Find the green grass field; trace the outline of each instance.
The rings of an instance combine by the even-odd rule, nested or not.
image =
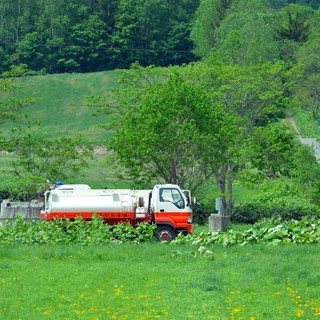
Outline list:
[[[160,319],[180,320],[189,319],[267,319],[283,320],[300,318],[305,319],[315,319],[320,317],[320,272],[319,247],[315,245],[293,246],[275,246],[259,245],[225,248],[215,244],[213,257],[194,257],[188,254],[190,247],[149,242],[138,245],[112,245],[104,247],[87,247],[71,246],[43,247],[15,246],[0,249],[0,319],[9,319]]]
[[[99,129],[98,124],[107,120],[102,117],[93,117],[93,110],[87,107],[87,96],[98,95],[106,96],[110,95],[111,90],[117,87],[118,71],[103,72],[83,74],[63,74],[40,76],[27,77],[22,79],[20,83],[25,95],[36,99],[36,103],[28,109],[28,113],[31,119],[40,121],[40,126],[31,131],[36,134],[42,134],[48,137],[55,137],[63,135],[68,135],[81,134],[96,144],[103,144],[106,134],[105,130]]]
[[[87,97],[92,96],[110,96],[111,91],[118,86],[119,71],[108,71],[104,72],[81,74],[63,74],[40,76],[32,76],[19,79],[19,84],[22,88],[25,96],[32,97],[37,102],[26,110],[31,120],[35,120],[40,122],[40,126],[36,126],[32,128],[30,133],[37,135],[43,135],[49,138],[62,136],[63,135],[72,136],[79,134],[86,138],[94,145],[103,146],[108,138],[110,137],[110,133],[100,127],[99,124],[108,122],[108,116],[93,116],[94,110],[87,106]],[[129,187],[128,181],[119,181],[115,176],[113,168],[105,164],[103,155],[95,155],[93,160],[89,160],[89,168],[84,168],[79,176],[73,177],[66,183],[84,183],[88,184],[94,188],[102,188],[107,187],[111,188],[124,187]],[[12,163],[15,159],[14,154],[1,153],[0,156],[0,170],[1,174],[0,189],[5,189],[12,186],[13,174],[9,172],[12,168]],[[4,133],[9,132],[10,124],[2,125],[1,129]]]

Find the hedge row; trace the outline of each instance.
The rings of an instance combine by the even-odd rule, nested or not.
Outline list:
[[[238,205],[234,207],[232,212],[231,221],[234,223],[253,224],[264,218],[271,218],[278,217],[284,220],[289,220],[293,219],[296,220],[300,220],[304,217],[318,217],[320,213],[315,212],[313,208],[308,208],[304,209],[298,208],[294,208],[276,207],[268,208],[253,204],[245,204],[243,205]]]
[[[304,217],[318,217],[320,216],[319,212],[317,212],[312,208],[300,209],[302,208],[296,208],[274,207],[270,208],[264,207],[260,205],[254,204],[245,204],[239,205],[233,207],[231,219],[231,223],[242,224],[253,224],[264,218],[271,218],[278,217],[284,220],[300,220]],[[194,223],[202,225],[208,223],[208,219],[210,215],[214,212],[213,208],[211,209],[200,206],[202,205],[198,205],[193,208],[193,219]]]

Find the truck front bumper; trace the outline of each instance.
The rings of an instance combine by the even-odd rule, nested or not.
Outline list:
[[[186,232],[188,233],[192,233],[193,231],[194,226],[191,222],[190,224],[187,224],[187,228]]]

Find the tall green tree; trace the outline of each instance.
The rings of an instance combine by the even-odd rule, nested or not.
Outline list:
[[[250,141],[250,146],[247,150],[251,155],[251,165],[258,170],[258,172],[271,179],[282,176],[292,176],[291,173],[294,167],[294,160],[295,150],[297,150],[298,140],[293,133],[289,132],[288,127],[280,122],[273,122],[275,123],[270,123],[266,126],[254,128]]]
[[[280,54],[282,60],[297,62],[296,56],[300,46],[307,41],[309,34],[309,21],[313,14],[313,10],[312,7],[292,4],[283,8],[277,15],[278,22],[277,33],[277,37],[280,41],[281,45]]]
[[[308,39],[300,48],[297,55],[298,62],[304,64],[305,68],[306,76],[311,74],[320,72],[320,55],[318,54],[319,50],[320,30],[320,25],[319,21],[320,17],[320,8],[315,11],[312,17],[309,21],[310,30],[308,35]]]
[[[122,0],[119,5],[117,18],[113,35],[114,59],[118,61],[118,67],[125,68],[137,60],[142,66],[152,65],[165,66],[174,63],[188,62],[195,57],[191,54],[192,44],[189,37],[191,26],[191,21],[198,1],[184,0],[175,1],[149,0],[138,1],[136,0]]]
[[[240,66],[236,64],[232,65],[225,64],[213,57],[208,59],[202,64],[196,66],[201,69],[196,72],[203,75],[202,80],[212,92],[214,98],[224,104],[226,109],[230,109],[237,113],[249,132],[255,126],[267,124],[269,120],[280,118],[284,115],[284,111],[290,106],[290,97],[295,84],[300,80],[302,71],[300,65],[294,65],[279,61],[249,66]]]
[[[201,0],[198,8],[196,12],[194,21],[192,26],[191,37],[195,45],[194,52],[197,56],[204,58],[209,56],[214,48],[216,43],[216,31],[222,22],[226,15],[234,0]]]
[[[208,94],[206,88],[197,82],[201,75],[194,79],[190,78],[190,73],[183,68],[172,67],[157,75],[153,74],[154,70],[137,67],[132,69],[134,82],[128,83],[129,87],[123,91],[118,91],[116,96],[121,112],[116,118],[112,128],[116,130],[115,135],[110,144],[110,148],[115,152],[120,163],[127,171],[128,176],[134,179],[136,183],[144,184],[154,180],[178,184],[183,188],[187,188],[195,191],[213,177],[217,167],[212,163],[220,161],[223,145],[230,144],[237,135],[232,133],[238,130],[232,114],[228,112],[219,104],[214,102]],[[141,84],[137,86],[137,75]]]
[[[58,60],[58,64],[67,71],[79,71],[84,72],[95,71],[99,71],[107,69],[108,42],[107,25],[97,16],[91,16],[85,21],[75,25],[71,29],[68,41],[70,45],[64,49],[64,57]]]
[[[232,211],[232,204],[233,182],[236,173],[249,161],[248,152],[243,152],[248,144],[256,127],[267,125],[271,121],[275,121],[283,116],[284,112],[290,104],[290,99],[288,93],[290,89],[299,78],[300,72],[299,68],[293,68],[281,62],[250,66],[226,65],[222,63],[214,58],[210,58],[203,63],[195,65],[199,69],[196,73],[203,76],[199,79],[211,94],[213,100],[223,105],[224,109],[237,115],[237,125],[241,131],[238,135],[237,146],[233,143],[228,144],[227,142],[221,145],[222,156],[212,163],[215,167],[215,178],[222,196],[224,212],[229,216]],[[215,151],[218,152],[219,148]]]
[[[41,36],[38,32],[31,32],[33,33],[28,33],[23,36],[21,40],[17,43],[16,48],[15,54],[11,57],[13,63],[22,63],[27,65],[30,70],[38,71],[43,68],[46,64],[47,60],[45,51],[43,46],[43,42]]]
[[[264,63],[268,61],[272,61],[279,58],[279,45],[275,38],[275,18],[266,0],[251,1],[247,0],[239,0],[232,5],[226,17],[221,23],[215,34],[215,53],[220,59],[226,63],[236,63],[240,65],[251,65]]]
[[[315,121],[319,121],[320,117],[319,83],[320,65],[320,44],[319,46],[320,38],[320,25],[319,21],[320,17],[320,8],[314,12],[313,16],[309,19],[308,24],[310,29],[308,35],[308,39],[298,47],[296,56],[297,62],[304,66],[304,77],[301,82],[299,87],[296,92],[297,97],[300,102],[302,107],[311,112]]]

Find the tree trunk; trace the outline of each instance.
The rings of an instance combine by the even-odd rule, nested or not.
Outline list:
[[[227,164],[220,169],[220,173],[218,177],[217,178],[218,186],[220,191],[222,203],[222,215],[224,216],[231,217],[232,212],[233,194],[232,196],[233,188],[233,182],[232,171],[233,167],[231,164]]]
[[[228,191],[227,198],[227,203],[226,212],[226,216],[231,217],[232,212],[233,196],[233,179],[232,172],[233,166],[229,164],[228,163],[227,180],[227,193]]]

